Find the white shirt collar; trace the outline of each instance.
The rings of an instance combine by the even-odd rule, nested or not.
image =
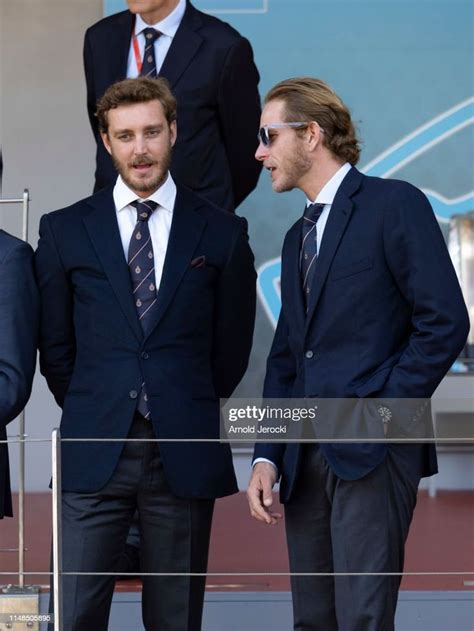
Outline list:
[[[186,7],[186,0],[179,0],[178,4],[172,12],[162,20],[152,25],[146,23],[139,14],[136,15],[135,26],[135,36],[142,32],[146,28],[153,28],[157,30],[161,33],[172,38],[174,37],[184,15]]]
[[[348,172],[352,168],[350,164],[346,162],[340,168],[324,186],[319,193],[314,201],[314,202],[307,198],[307,206],[313,203],[326,204],[332,204],[340,185]]]
[[[170,213],[173,213],[177,190],[176,185],[173,180],[169,171],[167,178],[163,184],[146,199],[155,201],[160,207]],[[119,175],[113,190],[113,197],[117,213],[123,210],[138,198],[137,194],[130,189]]]

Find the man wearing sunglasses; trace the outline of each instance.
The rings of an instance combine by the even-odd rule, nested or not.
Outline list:
[[[463,347],[470,326],[461,291],[435,216],[424,194],[406,182],[366,177],[355,168],[359,157],[359,144],[348,109],[330,87],[318,79],[298,78],[281,82],[266,95],[256,157],[270,173],[273,191],[282,192],[298,188],[306,195],[304,214],[290,229],[283,244],[281,282],[282,308],[267,366],[263,397],[280,398],[429,399]],[[368,631],[393,630],[398,590],[403,569],[404,547],[415,504],[419,479],[437,472],[435,446],[421,443],[360,443],[257,444],[248,495],[252,517],[271,525],[283,517],[272,509],[272,486],[281,477],[280,495],[284,506],[291,573],[311,576],[292,576],[294,629],[300,631]]]

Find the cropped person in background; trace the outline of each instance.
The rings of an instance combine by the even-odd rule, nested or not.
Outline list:
[[[282,308],[267,365],[263,396],[271,398],[326,398],[429,399],[463,347],[470,327],[461,290],[439,227],[429,202],[420,190],[405,182],[364,176],[356,168],[360,147],[348,108],[327,84],[315,78],[294,78],[278,83],[266,96],[256,157],[269,171],[275,193],[298,189],[306,195],[304,214],[290,229],[283,244],[281,282]],[[437,467],[434,444],[367,443],[363,444],[257,444],[248,497],[252,516],[266,523],[276,523],[281,516],[272,510],[272,486],[281,477],[280,495],[284,506],[290,566],[292,573],[339,574],[335,576],[291,576],[295,631],[392,631],[404,557],[404,548],[415,504],[420,477],[435,474]]]
[[[259,76],[250,43],[227,23],[197,10],[191,3],[184,0],[128,0],[129,10],[104,18],[87,30],[84,45],[84,62],[87,87],[87,105],[90,122],[97,144],[95,191],[115,182],[116,174],[111,158],[101,142],[95,104],[111,84],[127,77],[160,75],[168,79],[178,103],[177,119],[179,132],[170,168],[173,178],[224,209],[233,212],[256,186],[262,166],[254,160],[256,145],[255,135],[261,111],[258,89]]]
[[[30,395],[36,362],[36,354],[39,320],[39,299],[33,269],[33,250],[28,244],[8,234],[0,228],[0,441],[7,440],[6,427],[24,408]],[[0,518],[13,515],[12,507],[7,445],[0,443]]]

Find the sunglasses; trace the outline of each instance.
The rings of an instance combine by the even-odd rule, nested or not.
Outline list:
[[[261,127],[258,133],[257,137],[259,141],[265,146],[269,146],[271,142],[269,134],[269,130],[275,129],[286,128],[301,128],[306,127],[310,124],[307,122],[289,122],[285,123],[277,123],[268,125]]]

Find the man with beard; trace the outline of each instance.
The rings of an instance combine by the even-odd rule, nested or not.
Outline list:
[[[355,167],[359,158],[359,144],[349,110],[331,88],[318,79],[302,77],[283,81],[271,89],[265,100],[256,157],[270,171],[273,191],[282,192],[300,188],[306,198],[304,214],[286,234],[282,255],[281,290],[282,308],[267,366],[263,395],[270,398],[379,399],[402,399],[391,409],[380,407],[376,438],[384,439],[383,420],[391,420],[404,426],[420,424],[424,401],[417,410],[409,401],[430,397],[462,349],[470,327],[461,291],[435,216],[425,196],[409,183],[364,176]],[[385,443],[322,444],[257,444],[248,495],[251,513],[256,519],[272,525],[282,516],[272,510],[272,486],[281,475],[280,495],[284,506],[293,594],[294,629],[300,631],[393,631],[398,590],[403,569],[404,547],[413,512],[420,477],[437,473],[434,445]],[[387,437],[400,438],[389,422]],[[401,409],[414,414],[407,418]]]
[[[174,182],[168,170],[177,133],[175,100],[165,79],[128,79],[109,87],[99,103],[97,112],[104,144],[119,173],[115,186],[42,218],[36,264],[43,309],[40,339],[40,366],[62,411],[62,438],[110,438],[116,442],[65,442],[62,451],[63,571],[115,573],[134,511],[139,510],[142,572],[162,575],[144,577],[142,610],[145,629],[200,630],[205,579],[188,574],[205,572],[214,499],[237,491],[229,445],[219,444],[219,397],[229,397],[245,372],[251,345],[255,307],[255,273],[244,220],[221,210]],[[114,585],[114,576],[65,576],[64,581],[64,630],[106,630]],[[125,437],[159,442],[121,442]]]

